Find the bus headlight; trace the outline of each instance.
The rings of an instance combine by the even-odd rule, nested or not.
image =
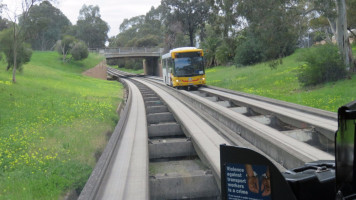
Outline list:
[[[180,80],[176,80],[177,84],[179,81]]]
[[[203,81],[205,81],[205,78],[202,78]]]

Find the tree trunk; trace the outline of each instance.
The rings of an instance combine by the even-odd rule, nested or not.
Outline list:
[[[352,65],[351,67],[352,61],[352,54],[349,41],[347,30],[346,6],[345,0],[337,0],[336,3],[337,12],[338,14],[336,24],[336,40],[341,54],[344,62],[348,70],[352,70]]]
[[[189,34],[190,42],[190,46],[193,47],[194,45],[194,32],[191,27],[190,29],[189,27]]]
[[[16,76],[17,60],[17,43],[16,28],[16,24],[14,24],[13,27],[13,32],[14,30],[13,37],[13,53],[14,55],[13,60],[14,58],[13,62],[14,66],[13,64],[13,74],[12,79],[13,83],[16,83]]]
[[[66,59],[66,55],[65,48],[64,46],[61,47],[62,51],[62,62],[64,63]]]

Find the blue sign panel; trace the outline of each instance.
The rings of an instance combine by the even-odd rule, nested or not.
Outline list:
[[[240,164],[227,163],[225,167],[226,181],[227,199],[232,200],[271,200],[271,192],[269,172],[267,166],[260,165]]]

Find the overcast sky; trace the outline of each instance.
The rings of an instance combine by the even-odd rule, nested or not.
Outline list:
[[[57,2],[51,4],[60,9],[63,13],[72,23],[72,24],[76,24],[77,19],[79,15],[79,11],[84,4],[89,5],[98,5],[100,9],[101,18],[110,25],[110,29],[108,33],[109,37],[117,35],[119,31],[119,27],[125,18],[129,18],[140,15],[145,15],[149,11],[152,6],[156,7],[160,5],[161,0],[57,0]],[[21,4],[22,0],[2,0],[3,3],[8,5],[9,10],[12,12],[15,10],[21,11]],[[6,17],[6,16],[3,12],[3,16]]]

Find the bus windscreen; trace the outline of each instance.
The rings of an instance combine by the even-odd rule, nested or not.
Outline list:
[[[185,53],[184,57],[181,53],[179,56],[174,59],[175,67],[174,65],[175,76],[179,77],[188,76],[192,76],[203,75],[204,73],[204,68],[203,57],[200,56],[200,52],[195,52],[191,53]]]

